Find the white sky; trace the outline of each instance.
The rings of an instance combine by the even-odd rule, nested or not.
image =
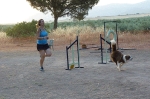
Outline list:
[[[101,6],[106,5],[113,3],[120,3],[133,4],[145,1],[146,0],[100,0],[100,1],[97,5],[97,6]]]
[[[20,22],[27,21],[27,19],[31,18],[33,19],[35,18],[31,16],[33,16],[39,13],[41,13],[35,9],[32,8],[29,3],[25,0],[0,0],[0,24],[5,24],[16,23]],[[131,4],[138,3],[146,0],[100,0],[100,1],[97,6],[101,6],[113,3],[127,3]]]

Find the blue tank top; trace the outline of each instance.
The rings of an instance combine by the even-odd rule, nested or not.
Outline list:
[[[40,37],[44,37],[48,35],[47,31],[45,30],[41,30],[40,33]],[[37,40],[37,44],[47,44],[47,39],[43,39],[41,40]]]

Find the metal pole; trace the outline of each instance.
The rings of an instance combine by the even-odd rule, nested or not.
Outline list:
[[[102,37],[100,33],[100,37],[101,49],[101,61],[103,64],[103,55],[102,42]]]
[[[105,21],[104,24],[104,38],[105,36],[105,31],[106,33],[105,26]]]
[[[79,47],[78,36],[77,37],[77,48],[78,60],[78,68],[80,68],[80,60],[79,51]]]
[[[75,65],[74,58],[74,46],[73,44],[71,48],[72,52],[72,57],[73,65]]]
[[[118,37],[117,28],[117,21],[116,24],[116,29],[117,41],[117,48],[119,49],[118,41]]]
[[[104,48],[106,47],[106,39],[105,38],[106,38],[106,22],[104,22],[104,41],[105,41],[105,44],[104,45],[105,45],[105,47]],[[103,46],[102,46],[102,65],[104,63],[104,57],[103,57]],[[102,42],[102,39],[101,39],[101,44],[103,44]],[[106,59],[106,63],[107,63],[107,59]],[[101,37],[102,38],[102,36]],[[106,50],[107,51],[107,50]],[[106,58],[107,58],[107,57]]]
[[[69,62],[68,51],[68,47],[66,45],[66,50],[67,62],[67,69],[65,70],[69,70]]]

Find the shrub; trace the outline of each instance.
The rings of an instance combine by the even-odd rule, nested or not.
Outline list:
[[[17,24],[12,27],[7,28],[5,31],[7,36],[16,37],[25,37],[34,36],[36,33],[36,28],[35,24],[38,22],[34,20],[31,21],[33,22],[27,22],[29,23],[25,22],[22,22]]]

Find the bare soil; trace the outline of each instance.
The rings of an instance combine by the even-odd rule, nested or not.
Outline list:
[[[39,65],[39,58],[40,60],[39,54],[36,49],[36,45],[32,44],[20,45],[8,45],[5,49],[5,46],[1,46],[0,57],[0,99],[149,99],[150,95],[150,65],[150,50],[139,50],[141,49],[133,50],[121,50],[125,54],[130,54],[133,58],[133,60],[123,66],[124,71],[118,71],[114,63],[98,64],[98,62],[101,62],[100,54],[99,50],[94,49],[90,49],[80,50],[80,66],[85,68],[75,68],[71,70],[66,70],[67,67],[65,46],[54,46],[54,52],[52,49],[52,56],[45,59],[44,67],[45,71],[43,72],[39,71],[40,66]],[[70,59],[71,61],[71,56]]]

